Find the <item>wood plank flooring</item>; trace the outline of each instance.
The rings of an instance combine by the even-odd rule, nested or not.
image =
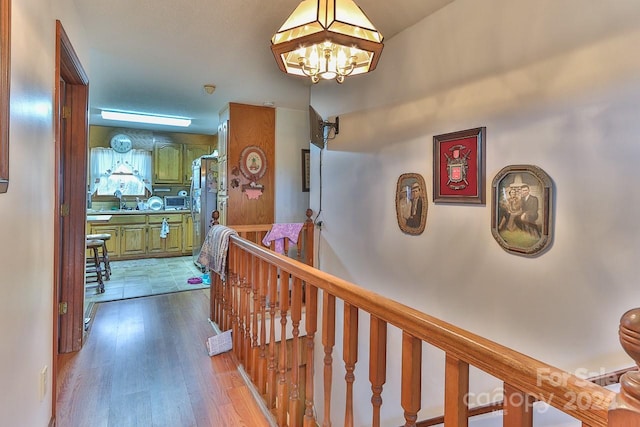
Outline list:
[[[209,358],[205,345],[205,339],[215,333],[208,320],[209,304],[209,289],[204,289],[118,301],[99,303],[86,343],[80,352],[60,356],[58,382],[57,427],[149,427],[230,426],[267,427],[273,425],[264,415],[242,378],[230,352]]]

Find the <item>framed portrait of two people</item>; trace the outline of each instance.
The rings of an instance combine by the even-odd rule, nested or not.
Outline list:
[[[491,225],[492,235],[502,248],[509,252],[526,256],[533,256],[547,249],[552,240],[551,225],[553,191],[552,180],[540,167],[529,165],[514,165],[503,168],[495,177],[492,184],[492,216]]]

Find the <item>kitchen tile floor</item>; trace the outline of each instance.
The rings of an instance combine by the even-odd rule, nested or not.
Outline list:
[[[101,294],[96,293],[96,283],[88,283],[85,289],[85,301],[87,306],[93,303],[125,299],[153,295],[196,289],[209,288],[207,284],[199,284],[195,285],[187,283],[187,279],[194,277],[202,277],[203,273],[193,264],[192,255],[183,257],[157,258],[117,261],[111,261],[111,279],[104,281],[105,292]]]

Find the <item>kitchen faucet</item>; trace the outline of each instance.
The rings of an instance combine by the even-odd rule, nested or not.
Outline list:
[[[114,196],[119,199],[119,209],[122,209],[126,207],[126,202],[123,202],[123,195],[122,193],[119,189],[114,192]]]

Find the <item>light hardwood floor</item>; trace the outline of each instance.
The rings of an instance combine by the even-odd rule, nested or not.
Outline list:
[[[81,351],[60,356],[59,365],[57,414],[56,427],[133,427],[246,426],[250,427],[273,426],[272,422],[264,415],[238,370],[231,352],[209,358],[205,345],[205,339],[215,333],[208,320],[209,306],[209,289],[203,289],[109,302],[99,303],[84,346]]]

